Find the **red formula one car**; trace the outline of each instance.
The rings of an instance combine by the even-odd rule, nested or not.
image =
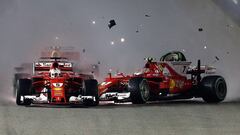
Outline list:
[[[99,86],[99,90],[100,100],[104,100],[123,101],[129,100],[136,104],[140,104],[144,103],[148,101],[161,100],[186,99],[202,97],[204,101],[211,103],[215,103],[223,101],[225,99],[227,91],[227,87],[224,78],[218,75],[214,75],[215,68],[207,66],[201,66],[199,59],[197,67],[190,66],[191,62],[187,62],[185,56],[180,52],[174,51],[176,52],[171,52],[161,57],[160,62],[155,62],[152,58],[148,58],[146,63],[142,72],[133,74],[129,76],[125,76],[122,74],[112,77],[111,74]]]
[[[16,85],[16,105],[28,105],[37,103],[60,104],[82,104],[91,106],[98,105],[99,101],[98,92],[98,84],[97,80],[93,79],[93,75],[87,75],[73,72],[73,63],[69,62],[66,58],[58,57],[52,57],[46,58],[41,58],[38,62],[33,63],[33,75],[29,77],[24,78],[24,76],[17,80]]]

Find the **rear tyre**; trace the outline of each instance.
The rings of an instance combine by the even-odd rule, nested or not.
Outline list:
[[[203,100],[208,103],[218,103],[224,100],[226,96],[227,92],[227,86],[225,81],[223,77],[219,76],[208,76],[203,78],[200,84],[200,87],[203,92],[202,95]]]
[[[149,99],[150,95],[149,88],[150,90],[148,83],[146,79],[142,78],[133,78],[129,80],[129,82],[128,89],[130,93],[130,97],[132,101],[133,104],[142,104],[146,103]]]
[[[16,88],[16,104],[19,105],[29,105],[31,104],[31,100],[27,99],[24,99],[23,96],[25,95],[29,95],[31,94],[30,89],[31,91],[31,82],[32,84],[31,80],[27,79],[19,79],[18,81],[17,79]]]
[[[89,106],[97,106],[99,103],[99,99],[98,88],[98,84],[97,80],[93,79],[89,79],[91,80],[86,80],[84,81],[85,85],[84,97],[85,96],[93,96],[95,98],[95,102],[94,100],[87,100],[83,101],[84,105]]]

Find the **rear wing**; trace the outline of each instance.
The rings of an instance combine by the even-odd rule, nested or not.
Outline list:
[[[49,61],[49,62],[44,61],[40,62],[42,61],[38,62],[34,62],[33,65],[33,73],[38,72],[49,71],[51,66],[52,66],[52,63],[54,63]],[[58,62],[59,66],[59,69],[62,71],[73,71],[73,63],[69,62],[64,62],[64,61],[62,62]]]

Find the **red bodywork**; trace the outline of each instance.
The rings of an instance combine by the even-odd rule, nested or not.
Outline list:
[[[65,91],[65,86],[63,84],[65,83],[66,79],[67,78],[61,77],[57,77],[59,78],[51,79],[50,78],[51,90],[51,102],[62,102],[67,103],[67,101]]]
[[[67,58],[60,55],[68,56],[72,59],[79,57],[79,52],[74,53],[70,50],[67,54],[59,50],[63,47],[52,47],[53,50],[46,53],[47,57],[42,57],[36,62],[31,65],[33,73],[26,75],[20,72],[23,66],[17,69],[20,73],[14,75],[14,95],[16,95],[16,105],[29,105],[37,103],[60,104],[82,104],[88,106],[94,106],[98,105],[99,101],[98,92],[98,86],[97,88],[98,83],[96,79],[94,79],[93,74],[82,74],[83,70],[80,66],[73,66],[73,62]],[[98,65],[94,65],[94,71],[98,71]],[[73,56],[75,57],[70,57],[69,55]]]
[[[119,93],[128,91],[128,83],[130,79],[138,77],[141,77],[147,80],[148,84],[150,88],[150,94],[158,96],[163,95],[161,96],[174,95],[183,94],[189,92],[194,86],[197,83],[196,76],[192,74],[189,77],[188,73],[192,72],[195,73],[195,69],[190,70],[188,67],[190,64],[190,62],[164,62],[166,61],[156,62],[148,61],[145,65],[145,66],[142,72],[136,74],[124,76],[123,74],[119,74],[113,77],[110,74],[99,86],[99,90],[100,96],[106,93],[111,92],[119,92]]]
[[[49,98],[48,100],[51,105],[51,103],[55,104],[59,103],[63,104],[67,104],[70,96],[77,96],[81,90],[82,85],[80,82],[84,79],[78,76],[74,76],[68,73],[65,73],[60,77],[53,78],[49,77],[49,73],[41,73],[40,75],[34,76],[32,78],[33,82],[32,84],[33,94],[38,95],[41,93],[44,93]],[[77,82],[74,82],[73,79],[74,77],[74,80],[77,80]],[[47,94],[52,93],[49,95]],[[44,90],[45,88],[45,92]]]
[[[35,74],[32,78],[32,95],[34,95],[38,96],[42,93],[46,96],[48,97],[48,103],[51,104],[68,104],[69,102],[69,98],[72,96],[78,97],[77,96],[82,94],[83,90],[83,81],[88,79],[92,79],[94,77],[90,75],[89,75],[74,73],[72,67],[64,67],[64,65],[59,67],[61,71],[61,75],[53,78],[49,76],[50,65],[44,66],[41,65],[43,64],[35,63]]]

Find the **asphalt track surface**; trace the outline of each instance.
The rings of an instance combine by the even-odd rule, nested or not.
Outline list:
[[[240,102],[229,102],[218,104],[206,104],[201,101],[189,100],[185,100],[183,101],[159,102],[142,105],[122,104],[101,104],[100,106],[87,108],[82,106],[71,107],[67,106],[48,106],[37,105],[25,107],[26,106],[17,106],[13,103],[9,101],[1,101],[0,106],[0,135],[81,135],[105,135],[109,134],[116,135],[164,135],[223,135],[240,135]]]

